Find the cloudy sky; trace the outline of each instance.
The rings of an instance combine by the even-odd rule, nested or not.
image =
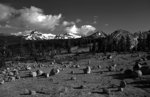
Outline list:
[[[142,31],[149,30],[150,28],[150,0],[0,0],[0,32],[9,33],[14,33],[18,31],[22,31],[26,29],[36,29],[47,33],[49,32],[57,34],[64,32],[70,32],[78,34],[86,35],[86,34],[96,30],[101,30],[107,33],[110,33],[118,29],[124,29],[129,31],[134,32],[142,30]]]

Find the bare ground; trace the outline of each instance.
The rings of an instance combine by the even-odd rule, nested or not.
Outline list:
[[[107,59],[107,56],[101,53],[92,54],[87,53],[76,55],[73,54],[67,55],[59,55],[55,56],[55,60],[56,60],[55,64],[51,64],[51,62],[39,62],[38,64],[34,62],[30,62],[24,63],[25,62],[14,63],[12,67],[9,68],[20,68],[19,73],[19,74],[21,78],[14,81],[5,82],[4,84],[0,85],[0,97],[150,97],[150,76],[148,75],[144,75],[143,74],[142,79],[136,78],[125,78],[123,74],[124,70],[128,69],[132,69],[133,66],[136,60],[140,59],[140,58],[148,55],[146,53],[130,54],[122,54],[110,53],[111,56],[112,54],[112,59]],[[29,73],[32,71],[35,71],[39,69],[43,70],[45,72],[49,73],[52,68],[59,68],[61,72],[57,74],[48,78],[46,78],[42,76],[34,78],[29,76]],[[125,88],[123,92],[119,91],[118,89],[120,82],[123,78],[127,83],[127,85]],[[89,65],[92,69],[92,72],[89,74],[84,74],[82,69]],[[108,71],[107,67],[113,64],[117,64],[117,66],[116,71]],[[30,70],[23,70],[26,65],[28,65],[32,67],[32,68],[30,72]],[[142,63],[146,62],[149,66],[150,64],[150,60],[145,60],[147,61],[141,61]],[[105,88],[111,92],[107,93],[103,92],[103,88]],[[36,91],[36,94],[30,94],[29,91]],[[4,77],[2,73],[1,76],[0,74],[2,80]],[[75,66],[79,64],[79,67]],[[73,74],[70,72],[73,71]],[[98,67],[100,66],[101,68]]]

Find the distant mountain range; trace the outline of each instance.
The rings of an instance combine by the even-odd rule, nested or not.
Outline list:
[[[27,31],[15,33],[13,33],[10,35],[21,36],[26,40],[44,40],[59,39],[72,39],[81,38],[81,36],[73,34],[74,33],[69,33],[61,34],[57,35],[49,33],[42,33],[35,30],[27,30]]]
[[[60,39],[71,39],[86,38],[90,39],[105,38],[109,38],[110,40],[111,41],[116,40],[117,42],[123,37],[125,40],[127,37],[130,38],[131,48],[135,47],[138,43],[138,39],[140,35],[143,38],[141,39],[146,39],[148,34],[150,34],[150,30],[148,31],[138,32],[134,33],[130,33],[130,32],[125,30],[119,29],[108,35],[102,31],[96,31],[90,35],[86,36],[83,36],[77,35],[73,33],[68,33],[56,35],[49,33],[44,33],[34,30],[27,30],[23,32],[14,33],[10,34],[13,35],[15,37],[21,37],[26,40],[45,40]],[[2,35],[4,34],[0,35],[0,36],[4,36]]]
[[[55,39],[59,40],[64,39],[97,39],[102,38],[108,40],[109,43],[113,43],[114,39],[115,40],[117,44],[123,36],[126,42],[127,37],[128,38],[130,39],[131,49],[137,46],[139,42],[139,37],[143,38],[141,39],[146,39],[149,34],[150,34],[150,30],[148,31],[139,32],[133,33],[129,33],[131,32],[124,30],[121,29],[117,30],[110,34],[107,34],[102,31],[96,31],[91,34],[87,36],[82,36],[72,33],[66,33],[57,35],[50,33],[44,33],[34,30],[26,30],[22,32],[14,33],[13,33],[10,35],[6,35],[2,33],[0,33],[0,42],[7,41],[7,43],[15,43],[19,41],[26,40],[51,40]],[[99,41],[98,39],[97,41]]]

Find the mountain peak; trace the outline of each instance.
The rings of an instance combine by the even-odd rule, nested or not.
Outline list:
[[[93,38],[101,38],[99,37],[103,38],[102,37],[104,38],[108,35],[102,31],[94,31],[96,32],[86,37]]]
[[[58,39],[73,39],[80,38],[82,37],[73,33],[68,33],[57,35],[50,33],[43,33],[36,30],[24,30],[26,31],[15,33],[10,34],[13,35],[18,36],[22,36],[27,40],[43,40]]]
[[[121,29],[119,29],[115,31],[112,33],[111,33],[110,37],[114,39],[121,39],[119,38],[124,37],[129,36],[129,37],[133,36],[132,33],[129,32],[129,31]]]

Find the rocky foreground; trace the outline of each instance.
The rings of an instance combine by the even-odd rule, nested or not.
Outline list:
[[[1,69],[0,76],[0,97],[150,97],[150,71],[149,67],[150,65],[150,61],[148,57],[148,54],[144,53],[130,54],[120,54],[112,53],[104,54],[100,53],[96,54],[92,54],[84,53],[85,54],[73,55],[56,55],[53,61],[49,62],[22,62],[6,63],[11,66]]]

